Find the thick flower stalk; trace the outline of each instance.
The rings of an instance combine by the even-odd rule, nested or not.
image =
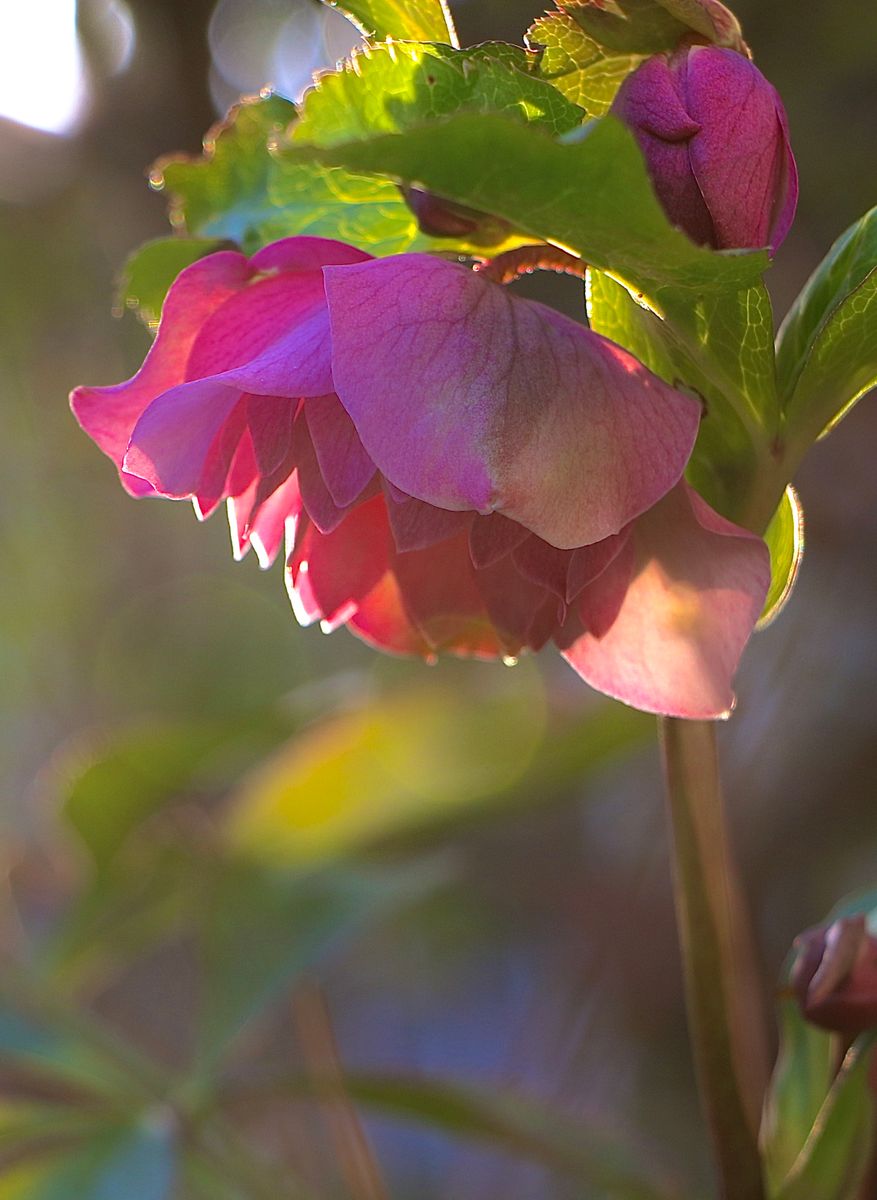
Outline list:
[[[380,649],[432,658],[440,652],[508,659],[553,641],[580,675],[599,690],[649,711],[705,719],[723,714],[733,705],[732,675],[764,601],[769,579],[768,552],[760,539],[720,518],[681,478],[701,421],[699,400],[668,386],[622,348],[540,304],[522,299],[463,266],[416,253],[377,260],[347,245],[312,238],[291,238],[268,246],[250,259],[231,251],[210,255],[182,273],[167,298],[157,339],[137,376],[115,387],[76,389],[71,402],[81,425],[115,462],[129,492],[192,499],[202,518],[227,499],[236,555],[253,546],[264,566],[273,562],[287,533],[287,582],[298,619],[348,629]]]
[[[797,171],[789,140],[786,114],[778,93],[749,59],[729,48],[686,44],[671,54],[651,57],[623,82],[612,109],[632,129],[643,152],[656,192],[669,218],[697,242],[720,249],[769,247],[775,251],[786,237],[794,217],[798,192]]]

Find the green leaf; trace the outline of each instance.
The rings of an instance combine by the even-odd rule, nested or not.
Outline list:
[[[117,292],[117,303],[136,311],[145,324],[153,328],[157,326],[164,300],[170,287],[180,272],[201,258],[222,248],[223,240],[204,238],[168,237],[147,242],[129,257],[122,271]]]
[[[764,253],[714,252],[697,246],[669,224],[651,188],[640,151],[632,134],[611,115],[576,131],[576,139],[558,143],[541,130],[494,115],[462,115],[416,127],[400,134],[381,134],[327,148],[293,145],[282,151],[287,162],[314,162],[362,173],[373,173],[420,185],[474,209],[505,218],[518,229],[571,250],[593,265],[624,277],[646,289],[668,282],[700,290],[753,284],[769,261]]]
[[[578,3],[573,0],[561,0],[561,6],[599,46],[615,52],[646,55],[672,50],[691,29],[689,22],[679,19],[659,0],[606,0]]]
[[[299,864],[337,858],[379,841],[445,819],[509,791],[527,770],[542,742],[546,721],[545,698],[533,667],[519,665],[516,690],[499,689],[466,699],[450,688],[433,685],[408,688],[380,702],[374,701],[313,726],[260,768],[240,790],[229,821],[228,835],[233,845],[265,861]]]
[[[838,239],[806,285],[784,321],[779,334],[777,353],[780,386],[789,438],[803,449],[837,423],[860,397],[877,384],[877,207],[856,222]]]
[[[0,1179],[0,1193],[6,1200],[78,1200],[170,1200],[174,1192],[177,1166],[173,1126],[167,1113],[157,1110],[145,1115],[136,1126],[126,1125],[104,1131],[65,1154],[53,1156],[48,1162],[30,1165],[14,1172],[11,1179]]]
[[[866,1035],[858,1040],[847,1053],[842,1066],[814,1120],[807,1139],[785,1178],[774,1193],[775,1200],[852,1200],[857,1194],[869,1162],[873,1138],[873,1105],[868,1078],[875,1035]]]
[[[344,1089],[355,1102],[386,1115],[420,1123],[454,1136],[492,1144],[523,1159],[541,1162],[579,1182],[589,1196],[597,1194],[609,1200],[665,1200],[676,1192],[653,1165],[638,1162],[634,1149],[565,1116],[559,1112],[507,1089],[502,1090],[403,1075],[345,1073]],[[309,1091],[308,1082],[292,1080],[287,1088],[293,1096]]]
[[[771,583],[758,628],[764,628],[781,613],[793,590],[799,571],[804,549],[804,516],[798,493],[789,485],[764,535],[771,555]]]
[[[0,1063],[56,1080],[62,1085],[112,1095],[126,1088],[127,1076],[107,1057],[89,1045],[62,1021],[55,1021],[38,1012],[29,995],[18,996],[7,969],[0,998]]]
[[[494,113],[534,123],[554,133],[566,133],[581,124],[584,113],[549,83],[530,74],[529,51],[508,45],[488,44],[464,51],[436,45],[395,44],[367,47],[355,53],[340,71],[325,74],[303,100],[301,119],[292,132],[292,140],[326,147],[379,135],[400,132],[413,126],[464,112]]]
[[[389,39],[437,42],[444,42],[454,46],[458,45],[455,29],[446,0],[323,0],[330,6],[338,9],[354,21],[365,34],[381,40]]]
[[[201,237],[230,238],[250,252],[273,237],[264,235],[266,227],[271,230],[279,215],[267,194],[268,184],[274,168],[268,149],[269,138],[278,136],[295,117],[295,106],[277,95],[247,99],[229,111],[227,119],[213,128],[205,138],[203,159],[169,159],[158,162],[149,177],[153,187],[169,190],[171,223]]]
[[[432,872],[378,871],[335,869],[305,875],[266,870],[256,863],[231,860],[218,872],[203,929],[204,1002],[199,1034],[202,1064],[209,1068],[246,1022],[368,924],[399,904],[420,896],[436,882]]]
[[[171,159],[158,164],[151,177],[154,187],[168,191],[172,224],[202,237],[233,240],[248,254],[281,237],[303,235],[331,238],[353,244],[378,256],[434,248],[463,252],[474,248],[464,241],[444,239],[437,243],[419,233],[416,219],[393,182],[311,162],[280,162],[269,152],[269,142],[295,118],[294,106],[276,96],[242,102],[209,134],[202,159]],[[504,234],[497,240],[495,251],[508,247]]]
[[[831,1086],[834,1066],[834,1054],[831,1035],[805,1022],[795,1001],[789,998],[782,1001],[780,1011],[780,1051],[767,1095],[760,1139],[771,1197],[775,1195],[793,1167],[810,1135]]]
[[[105,870],[134,831],[163,806],[179,798],[210,751],[220,746],[227,731],[214,726],[156,722],[116,731],[111,735],[77,744],[57,770],[56,787],[59,793],[64,817],[86,845],[99,872]]]
[[[739,23],[733,13],[718,0],[658,0],[662,7],[687,26],[720,46],[725,46],[746,52]]]
[[[705,402],[706,410],[686,476],[707,501],[732,520],[736,515],[735,506],[745,497],[759,470],[758,444],[765,438],[755,421],[744,422],[737,408],[741,405],[748,420],[750,411],[734,393],[734,386],[719,363],[704,352],[702,313],[708,304],[706,298],[689,293],[674,292],[676,324],[672,324],[641,304],[627,289],[600,271],[589,271],[588,310],[592,328],[629,349],[652,370],[672,385],[693,388]],[[733,291],[718,299],[735,314],[742,311]],[[732,360],[733,338],[722,341],[727,357]],[[666,299],[667,291],[658,293]]]
[[[590,38],[569,13],[556,12],[537,19],[527,33],[527,43],[539,52],[537,70],[540,77],[550,82],[572,102],[584,108],[591,116],[600,117],[608,111],[622,81],[641,61],[640,55],[611,55]]]

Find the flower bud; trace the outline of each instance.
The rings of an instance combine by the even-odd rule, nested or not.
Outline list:
[[[777,92],[748,59],[730,49],[686,43],[671,54],[651,57],[626,79],[617,96],[612,111],[634,131],[644,155],[655,190],[670,220],[697,242],[720,249],[769,247],[775,252],[790,228],[797,201],[797,173],[789,141],[785,111]]]
[[[853,1037],[877,1026],[877,938],[868,933],[864,915],[838,919],[833,924],[808,930],[795,940],[798,955],[791,973],[791,983],[806,1019],[819,1027]]]
[[[429,191],[412,186],[403,186],[401,189],[406,202],[416,218],[421,232],[433,238],[465,238],[474,245],[490,246],[502,241],[511,232],[511,226],[501,218],[489,215],[436,195]]]

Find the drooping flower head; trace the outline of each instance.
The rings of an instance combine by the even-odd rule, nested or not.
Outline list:
[[[349,246],[314,238],[290,238],[267,247],[250,259],[231,251],[210,255],[183,272],[168,294],[155,343],[137,376],[120,386],[76,389],[71,402],[83,429],[113,458],[129,491],[192,499],[203,517],[227,499],[236,555],[253,546],[265,566],[277,555],[286,531],[288,583],[296,614],[330,629],[343,624],[378,648],[430,657],[440,652],[509,658],[553,640],[578,672],[596,687],[641,708],[682,716],[717,717],[732,706],[731,676],[763,603],[770,571],[762,540],[718,517],[681,479],[701,419],[699,401],[666,385],[624,349],[538,303],[523,299],[463,266],[416,253],[377,260]]]
[[[645,157],[654,188],[669,218],[697,242],[717,248],[778,248],[792,225],[797,201],[797,173],[789,139],[786,114],[778,93],[748,58],[733,50],[714,46],[685,44],[674,52],[649,58],[623,82],[611,110],[633,129]]]

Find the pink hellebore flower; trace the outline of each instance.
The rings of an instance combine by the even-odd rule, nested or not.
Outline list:
[[[777,93],[750,60],[735,51],[714,46],[685,45],[671,54],[651,57],[623,82],[612,109],[636,134],[658,196],[670,220],[683,229],[694,241],[721,249],[779,247],[793,222],[798,193],[797,170],[791,150],[785,111]]]
[[[528,301],[458,264],[415,253],[378,260],[341,243],[302,237],[276,242],[249,259],[235,252],[216,252],[182,272],[168,294],[156,340],[137,376],[120,386],[76,389],[71,402],[81,425],[116,463],[128,491],[192,499],[203,518],[227,498],[236,555],[253,546],[263,565],[271,564],[287,532],[289,588],[298,619],[331,629],[343,624],[377,648],[432,658],[439,650],[485,658],[512,657],[553,640],[582,677],[611,695],[648,710],[697,718],[721,715],[732,706],[731,676],[762,606],[770,573],[764,542],[720,518],[680,479],[699,427],[700,404],[662,382],[625,350],[538,303]]]

